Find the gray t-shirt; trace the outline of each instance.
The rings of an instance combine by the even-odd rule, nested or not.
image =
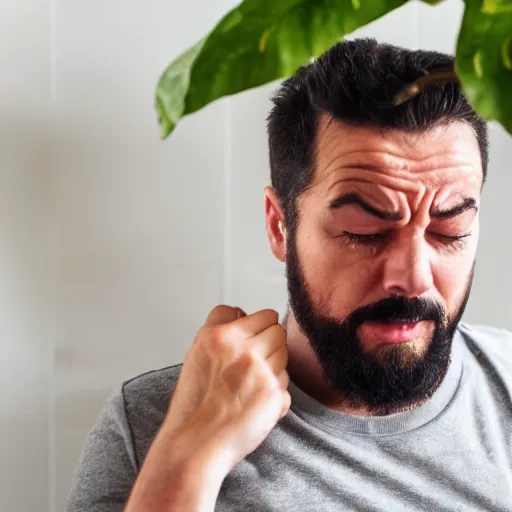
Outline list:
[[[263,511],[282,512],[353,511],[406,512],[461,511],[512,511],[512,334],[504,330],[460,324],[454,339],[452,361],[442,383],[428,402],[413,410],[388,416],[374,417],[353,416],[328,409],[291,383],[292,407],[261,445],[234,468],[224,481],[215,508],[219,512]],[[67,508],[68,512],[107,512],[122,511],[141,465],[167,410],[170,396],[179,376],[181,364],[140,376],[128,381],[109,400],[87,440],[75,474]]]

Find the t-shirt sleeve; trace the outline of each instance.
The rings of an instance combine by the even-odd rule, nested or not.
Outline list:
[[[124,398],[121,388],[108,399],[95,425],[87,437],[78,465],[74,473],[67,505],[66,512],[122,512],[128,499],[136,477],[137,469],[130,427],[126,416]]]

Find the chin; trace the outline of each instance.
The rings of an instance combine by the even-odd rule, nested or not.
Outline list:
[[[423,361],[427,353],[431,340],[419,338],[408,342],[392,344],[388,343],[380,343],[377,347],[370,351],[375,360],[384,365],[392,363],[394,365],[404,369]]]

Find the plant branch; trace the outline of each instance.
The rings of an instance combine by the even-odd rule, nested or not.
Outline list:
[[[439,70],[431,74],[423,76],[418,79],[414,82],[406,86],[405,88],[395,95],[394,102],[395,106],[401,105],[420,93],[425,87],[432,85],[437,85],[452,82],[454,82],[460,85],[460,80],[455,71],[449,69],[447,70]]]

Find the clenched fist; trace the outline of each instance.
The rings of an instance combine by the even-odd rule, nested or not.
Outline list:
[[[185,359],[163,427],[168,433],[182,440],[183,450],[200,450],[217,461],[228,473],[233,466],[258,447],[289,409],[291,400],[287,390],[289,379],[286,369],[288,358],[285,329],[278,323],[278,314],[272,310],[263,310],[248,316],[239,309],[226,306],[218,306],[209,314],[204,325],[199,331]]]

